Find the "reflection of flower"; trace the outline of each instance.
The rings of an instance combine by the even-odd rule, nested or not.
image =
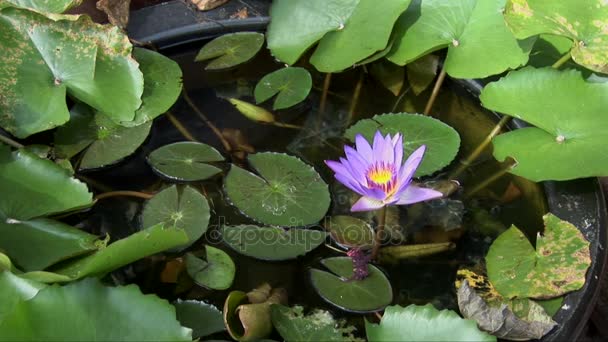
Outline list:
[[[402,136],[397,133],[392,139],[389,133],[385,138],[377,130],[372,147],[361,134],[357,135],[355,139],[356,149],[345,145],[346,158],[340,158],[340,162],[328,160],[324,162],[334,171],[337,180],[362,196],[352,207],[350,211],[366,211],[378,209],[388,205],[405,205],[441,197],[443,193],[430,189],[422,188],[411,184],[413,175],[421,162],[425,151],[424,145],[413,152],[405,162],[401,165],[403,154]]]

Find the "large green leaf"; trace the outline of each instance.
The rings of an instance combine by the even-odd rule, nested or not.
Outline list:
[[[306,99],[312,87],[312,80],[310,74],[306,69],[297,67],[287,67],[275,71],[264,76],[257,84],[254,91],[255,100],[258,104],[267,100],[276,95],[277,95],[273,105],[274,110],[282,109],[290,107]]]
[[[0,322],[2,322],[5,316],[11,313],[19,302],[30,299],[36,295],[41,288],[45,287],[45,285],[40,283],[22,278],[12,273],[8,270],[0,270],[0,287],[3,291],[0,291]]]
[[[222,230],[222,240],[236,251],[244,255],[263,260],[285,260],[292,259],[305,254],[314,249],[324,242],[326,237],[326,233],[320,231],[307,229],[290,229],[286,230],[276,227],[261,227],[253,225],[242,225],[240,226],[224,226]]]
[[[426,145],[426,150],[424,158],[420,166],[417,170],[415,176],[418,177],[431,174],[441,169],[449,164],[454,158],[459,150],[460,142],[460,138],[457,132],[451,127],[438,120],[424,115],[404,113],[388,114],[377,115],[370,119],[361,120],[349,128],[345,133],[345,137],[354,142],[356,134],[361,134],[371,143],[374,135],[378,129],[384,135],[389,134],[401,133],[403,137],[404,156],[408,156],[414,151],[422,145]]]
[[[94,110],[90,107],[82,103],[78,103],[70,109],[70,119],[68,123],[57,128],[54,134],[54,139],[55,153],[58,157],[67,159],[71,158],[82,151],[88,146],[95,141],[96,133],[98,129],[94,121]]]
[[[536,69],[532,68],[526,68],[510,73],[499,81],[491,83],[484,88],[480,98],[485,107],[523,120],[535,126],[517,130],[497,136],[493,141],[495,156],[499,161],[511,156],[518,163],[509,171],[534,181],[551,180],[563,180],[608,174],[608,154],[603,153],[608,136],[608,117],[604,111],[608,106],[608,83],[594,83],[585,81],[579,71],[574,70],[558,71],[551,68]],[[552,99],[549,101],[541,101],[541,99]]]
[[[67,225],[58,221],[42,218],[20,221],[8,220],[0,211],[0,248],[22,269],[26,271],[35,270],[41,270],[60,261],[103,247],[103,241],[97,241],[98,237]]]
[[[540,34],[553,34],[570,38],[573,42],[571,52],[572,58],[575,62],[592,70],[608,74],[608,7],[604,0],[564,0],[560,1],[542,0],[508,0],[505,10],[505,20],[516,36],[521,39]]]
[[[248,159],[251,166],[258,172],[259,176],[233,165],[225,181],[225,189],[230,201],[247,216],[266,224],[284,226],[301,226],[316,223],[324,216],[329,206],[330,200],[328,188],[319,175],[314,169],[297,158],[286,154],[266,152],[250,155]]]
[[[142,223],[143,227],[149,227],[159,223],[163,223],[168,227],[174,227],[185,231],[188,236],[188,242],[178,249],[182,249],[188,246],[200,238],[207,230],[210,217],[210,209],[207,199],[199,192],[193,188],[188,186],[179,189],[175,185],[161,191],[146,203],[142,215]]]
[[[366,312],[382,310],[383,308],[391,303],[393,296],[392,288],[390,283],[385,274],[375,266],[368,265],[369,275],[362,280],[357,280],[353,279],[353,261],[348,257],[334,257],[325,259],[320,262],[329,270],[329,272],[317,269],[311,269],[310,272],[313,286],[320,296],[330,303],[344,310],[355,312]]]
[[[163,146],[153,151],[148,157],[147,161],[152,166],[155,171],[163,176],[172,180],[189,181],[203,180],[211,177],[221,172],[221,169],[207,163],[222,161],[224,160],[223,156],[214,148],[206,144],[195,142],[179,142]]]
[[[455,0],[451,1],[437,0],[414,0],[409,8],[399,19],[395,27],[396,40],[387,58],[396,64],[403,65],[413,61],[433,51],[448,47],[448,52],[443,66],[450,76],[458,78],[481,78],[519,67],[527,62],[531,41],[521,45],[506,26],[501,12],[506,0]]]
[[[136,47],[133,51],[133,56],[138,63],[144,78],[144,86],[141,107],[136,111],[134,120],[130,122],[122,122],[121,124],[128,126],[137,126],[152,120],[167,111],[175,102],[181,93],[182,87],[182,72],[178,64],[169,58],[159,53],[149,50]]]
[[[325,229],[328,231],[332,239],[339,245],[348,248],[355,248],[368,249],[372,247],[374,242],[374,231],[369,223],[356,217],[343,215],[337,215],[327,218],[324,224]]]
[[[507,299],[516,298],[533,298],[544,299],[557,297],[572,291],[580,289],[585,283],[585,276],[591,262],[589,247],[589,243],[578,229],[571,224],[551,214],[547,214],[543,217],[545,224],[545,230],[543,235],[538,235],[535,250],[522,232],[514,226],[503,233],[493,242],[486,257],[488,276],[491,282],[500,294]]]
[[[142,104],[140,99],[143,89],[143,77],[136,62],[131,57],[131,45],[126,36],[117,27],[96,25],[87,17],[55,15],[51,19],[33,11],[8,7],[0,10],[0,41],[4,42],[0,53],[0,62],[8,67],[0,69],[0,92],[3,96],[0,102],[0,125],[17,136],[23,137],[61,125],[69,119],[65,95],[69,94],[104,113],[117,122],[134,120],[135,110]]]
[[[64,264],[60,268],[52,270],[55,273],[68,276],[72,279],[79,279],[88,276],[102,276],[110,272],[135,261],[143,258],[188,243],[188,236],[184,230],[173,228],[166,228],[161,224],[159,224],[136,233],[108,245],[89,255]]]
[[[312,342],[321,341],[351,341],[356,340],[352,334],[355,329],[353,326],[345,327],[343,322],[336,321],[330,312],[319,310],[315,310],[307,315],[303,314],[304,308],[301,306],[287,307],[279,304],[271,305],[271,313],[273,325],[285,342],[304,342],[308,341]]]
[[[254,57],[263,45],[264,41],[264,34],[253,32],[238,32],[223,35],[207,43],[199,52],[195,58],[196,62],[211,60],[205,67],[206,70],[217,70],[232,67],[248,61]]]
[[[431,303],[424,306],[410,305],[406,307],[396,306],[391,306],[387,307],[382,317],[380,324],[372,324],[366,321],[366,333],[369,341],[497,341],[495,337],[479,330],[476,325],[475,321],[461,318],[456,312],[449,310],[436,310]]]
[[[175,306],[177,318],[183,326],[192,329],[192,337],[195,339],[219,332],[226,330],[223,320],[222,312],[212,305],[202,301],[192,300],[178,300],[173,305]]]
[[[306,50],[323,37],[327,32],[342,30],[360,0],[274,0],[270,10],[271,19],[267,34],[268,46],[274,56],[287,64],[294,64]]]
[[[191,330],[181,326],[175,317],[175,309],[167,302],[153,295],[143,295],[136,285],[116,287],[104,287],[98,280],[89,279],[61,287],[52,286],[41,289],[34,298],[18,303],[13,310],[0,324],[0,340],[22,341],[27,340],[82,341],[192,341]]]
[[[191,253],[186,253],[185,258],[187,272],[196,283],[207,288],[218,290],[224,290],[229,288],[232,284],[236,271],[236,267],[229,255],[220,249],[209,246],[205,246],[205,260],[200,259]]]
[[[341,30],[328,32],[321,40],[317,48],[309,60],[320,72],[337,72],[348,68],[377,52],[382,50],[387,46],[394,25],[399,16],[406,10],[411,0],[397,0],[383,1],[381,7],[376,0],[360,0],[349,19]]]
[[[0,144],[0,188],[5,195],[0,196],[0,214],[8,220],[25,220],[86,206],[92,204],[92,194],[88,192],[87,186],[71,176],[67,171],[49,160],[40,158],[31,153],[24,150],[19,150],[12,152],[4,145]]]
[[[34,9],[41,12],[56,13],[63,13],[68,9],[76,6],[80,4],[83,0],[5,0],[0,2],[6,2],[14,5],[20,7]]]

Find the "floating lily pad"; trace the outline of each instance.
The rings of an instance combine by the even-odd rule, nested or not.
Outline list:
[[[391,303],[393,296],[391,284],[385,274],[375,266],[368,264],[369,272],[369,276],[362,280],[353,280],[353,263],[351,259],[347,257],[334,257],[321,260],[321,262],[330,272],[317,269],[310,269],[312,283],[315,289],[324,300],[341,309],[352,312],[369,312],[381,310]]]
[[[163,176],[172,180],[187,181],[195,181],[207,179],[221,172],[221,169],[207,163],[223,161],[223,156],[214,148],[206,144],[195,142],[179,142],[163,146],[153,151],[148,157],[148,162],[153,168],[157,172]]]
[[[209,246],[205,246],[206,260],[202,260],[191,253],[186,253],[185,258],[187,272],[198,285],[217,290],[224,290],[229,288],[232,284],[236,270],[235,265],[230,256],[223,251],[217,248]]]
[[[369,223],[358,218],[344,215],[337,215],[327,219],[324,225],[325,229],[329,232],[332,239],[339,245],[346,248],[355,248],[368,249],[372,247],[374,242],[374,231]]]
[[[524,120],[537,127],[528,127],[499,135],[493,141],[494,155],[499,161],[511,156],[517,163],[510,172],[534,181],[553,180],[563,180],[606,175],[608,171],[608,155],[597,152],[604,149],[604,142],[608,140],[608,118],[605,114],[605,110],[608,106],[608,83],[595,83],[585,81],[580,72],[575,70],[558,71],[551,68],[536,69],[532,68],[526,68],[510,73],[499,81],[491,83],[484,88],[480,97],[484,107]],[[544,98],[551,98],[551,101],[538,101]]]
[[[254,57],[263,45],[264,41],[264,34],[253,32],[238,32],[223,35],[214,39],[208,43],[200,50],[195,59],[196,62],[211,60],[204,69],[208,70],[218,70],[232,67],[248,61]]]
[[[308,341],[312,342],[321,341],[353,341],[355,337],[351,334],[356,330],[351,326],[345,327],[343,322],[337,321],[329,312],[321,310],[315,310],[305,316],[303,306],[288,307],[281,305],[271,305],[272,322],[275,328],[286,342],[303,342]]]
[[[408,81],[415,95],[418,95],[428,88],[436,76],[439,64],[439,57],[432,54],[427,54],[411,62],[406,65]]]
[[[259,176],[233,165],[225,180],[225,189],[229,199],[244,214],[264,224],[284,226],[301,226],[316,223],[326,214],[330,201],[328,188],[319,175],[313,168],[295,157],[284,154],[267,152],[250,155],[248,159],[252,168],[258,172]]]
[[[51,286],[43,288],[32,299],[18,303],[12,312],[6,315],[4,320],[0,322],[0,340],[23,341],[48,340],[61,341],[67,340],[90,341],[104,341],[123,340],[144,341],[149,340],[192,341],[190,329],[182,327],[175,318],[175,309],[167,302],[153,295],[143,295],[136,285],[113,287],[104,287],[97,279],[88,279],[61,287]]]
[[[271,18],[267,34],[268,46],[274,56],[280,60],[290,65],[295,63],[306,50],[323,37],[326,33],[343,29],[346,23],[360,0],[311,0],[305,1],[277,0],[272,2],[270,13]]]
[[[10,196],[0,196],[0,216],[4,217],[3,221],[12,220],[26,220],[87,206],[92,204],[92,195],[85,184],[74,178],[65,170],[51,161],[37,156],[24,150],[11,151],[7,146],[0,144],[0,188],[4,194],[10,194]]]
[[[385,48],[389,42],[393,26],[399,17],[407,8],[411,0],[395,0],[388,2],[383,2],[382,6],[378,6],[377,0],[360,0],[341,30],[327,32],[309,60],[320,72],[337,72],[349,68],[356,63]]]
[[[562,36],[547,34],[541,34],[536,41],[530,54],[528,65],[538,68],[551,66],[572,49],[572,42],[569,38]],[[590,75],[591,71],[577,64],[571,59],[563,64],[562,69],[573,68],[580,70],[585,76],[585,72]]]
[[[170,109],[180,95],[182,88],[182,72],[178,64],[169,58],[161,54],[151,50],[139,48],[133,49],[133,56],[139,64],[142,73],[144,78],[144,87],[142,97],[142,103],[140,108],[136,110],[134,120],[129,122],[123,122],[120,124],[131,127],[140,125],[152,120]]]
[[[356,134],[362,134],[369,142],[373,141],[374,134],[378,129],[383,135],[399,133],[403,135],[404,156],[408,156],[422,145],[426,145],[426,151],[423,160],[415,174],[416,177],[429,175],[447,166],[454,158],[459,150],[460,138],[458,134],[453,128],[438,120],[424,115],[404,113],[390,113],[375,116],[370,119],[361,120],[345,131],[345,137],[354,142]]]
[[[608,73],[608,8],[605,2],[598,0],[574,0],[562,1],[558,4],[549,0],[508,0],[505,9],[505,20],[517,38],[522,39],[540,34],[553,34],[570,38],[573,42],[571,51],[572,59],[577,63],[597,72]]]
[[[398,66],[390,62],[386,61],[380,61],[382,62],[373,63],[370,68],[370,74],[382,84],[386,89],[390,91],[393,95],[398,96],[401,92],[405,79],[405,71],[402,66]]]
[[[192,300],[178,300],[172,304],[175,306],[177,318],[181,325],[192,329],[192,338],[195,339],[226,330],[223,320],[222,312],[212,305],[202,301]]]
[[[188,234],[188,243],[180,247],[180,250],[188,246],[200,238],[207,230],[210,217],[210,209],[207,199],[195,189],[188,186],[180,188],[174,185],[163,190],[147,201],[144,207],[142,215],[142,227],[149,227],[160,223],[183,230]]]
[[[326,233],[320,231],[307,229],[292,229],[286,230],[276,227],[261,227],[253,225],[241,225],[239,226],[224,226],[222,230],[222,237],[223,241],[236,251],[244,255],[263,260],[275,261],[276,260],[289,260],[305,254],[314,249],[324,242],[326,238]]]
[[[37,0],[5,0],[4,2],[20,7],[34,9],[41,12],[54,13],[62,13],[71,8],[76,6],[80,4],[83,0],[47,0],[43,1]]]
[[[47,286],[44,284],[29,280],[24,279],[12,273],[8,270],[0,270],[0,288],[3,288],[0,292],[0,322],[4,321],[4,317],[12,312],[17,304],[23,301],[33,298],[38,292],[42,288]]]
[[[520,230],[513,226],[497,238],[489,249],[486,259],[488,275],[491,282],[500,294],[507,299],[516,298],[531,298],[546,299],[560,296],[569,292],[580,289],[585,283],[585,276],[591,262],[590,258],[589,243],[575,226],[551,214],[544,215],[545,229],[543,235],[538,234],[536,251],[526,237]]]
[[[505,0],[459,0],[446,2],[442,0],[414,0],[406,12],[400,17],[395,26],[395,34],[397,38],[393,46],[393,51],[386,56],[391,61],[400,65],[409,63],[433,51],[448,47],[448,51],[444,66],[448,75],[458,78],[482,78],[524,65],[528,60],[528,54],[532,46],[532,42],[518,42],[504,22],[502,11]]]
[[[0,126],[21,138],[62,125],[70,118],[65,98],[68,94],[106,114],[115,122],[132,121],[136,110],[141,104],[140,98],[143,91],[143,76],[131,54],[131,45],[126,35],[116,27],[94,24],[88,16],[79,17],[56,15],[48,19],[43,14],[28,10],[8,7],[0,11],[0,39],[5,47],[0,52],[0,63],[11,66],[0,71],[0,91],[3,95],[3,100],[0,104]]]
[[[306,99],[312,87],[312,80],[310,74],[306,69],[297,67],[287,67],[275,71],[264,76],[257,84],[254,91],[255,100],[258,104],[267,100],[276,95],[277,96],[273,105],[274,110],[282,109],[290,107]]]
[[[410,305],[406,307],[396,306],[391,306],[387,307],[382,317],[380,324],[374,324],[370,323],[366,320],[365,324],[366,328],[366,334],[369,341],[497,341],[495,337],[479,330],[476,325],[475,321],[461,318],[456,312],[449,310],[437,310],[430,303],[424,306]]]

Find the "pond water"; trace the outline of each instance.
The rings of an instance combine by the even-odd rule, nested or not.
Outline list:
[[[401,232],[404,243],[421,243],[451,241],[457,245],[453,250],[436,255],[403,261],[396,265],[382,266],[391,281],[394,292],[394,304],[406,305],[432,303],[438,308],[457,309],[454,283],[457,269],[462,266],[471,266],[482,260],[493,239],[503,230],[514,224],[524,231],[533,241],[537,231],[542,228],[542,214],[548,210],[540,186],[508,173],[470,198],[464,198],[462,189],[450,197],[451,201],[439,203],[430,212],[419,205],[393,211],[393,219],[409,229]],[[193,62],[198,46],[166,52],[181,65],[184,75],[184,86],[193,101],[221,130],[228,129],[242,134],[246,145],[258,151],[275,151],[295,155],[314,166],[328,184],[334,196],[329,214],[346,213],[349,207],[334,181],[330,170],[321,162],[326,159],[334,159],[343,154],[343,145],[348,142],[340,137],[348,125],[348,111],[353,91],[362,71],[358,70],[333,76],[325,112],[319,116],[320,91],[324,75],[313,73],[314,92],[304,101],[292,108],[276,113],[279,120],[303,126],[302,130],[282,128],[255,123],[242,116],[224,97],[237,97],[253,103],[252,91],[257,81],[268,72],[283,67],[263,52],[252,61],[228,71],[204,72],[204,64]],[[360,327],[362,315],[345,313],[324,302],[311,286],[308,270],[322,258],[342,254],[323,246],[294,261],[278,262],[265,262],[242,256],[217,241],[217,228],[224,224],[254,223],[225,201],[219,176],[210,181],[198,182],[190,184],[207,195],[213,210],[209,229],[204,238],[189,249],[198,250],[206,243],[212,243],[228,252],[235,261],[237,272],[232,290],[248,291],[264,282],[288,289],[289,303],[330,310],[336,317],[345,317]],[[460,85],[447,80],[433,109],[433,116],[455,128],[462,138],[459,155],[448,168],[424,180],[444,177],[458,166],[458,160],[469,154],[494,126],[497,117],[479,108],[478,100]],[[165,116],[155,121],[151,136],[136,155],[114,167],[86,174],[91,179],[119,190],[156,191],[166,183],[150,170],[144,159],[154,149],[172,142],[186,140]],[[170,300],[181,298],[208,300],[221,308],[229,291],[209,291],[195,285],[187,279],[180,279],[178,285],[160,281],[166,259],[159,257],[146,259],[113,274],[116,282],[137,282],[144,292],[154,292]],[[360,119],[387,112],[421,112],[430,94],[430,88],[418,96],[409,91],[397,105],[397,98],[370,76],[365,74],[359,101],[350,125]],[[141,201],[121,198],[103,200],[95,206],[89,219],[97,233],[110,232],[114,240],[137,230]],[[212,145],[222,152],[222,146],[210,130],[182,99],[172,108],[172,113],[199,141]],[[500,169],[500,164],[493,159],[489,147],[474,164],[458,178],[464,189],[470,189]],[[435,215],[433,222],[451,221],[448,226],[427,226],[429,219],[427,215]]]

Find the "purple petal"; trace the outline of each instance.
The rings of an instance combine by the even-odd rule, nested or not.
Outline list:
[[[399,205],[406,205],[424,201],[428,200],[442,197],[444,195],[440,192],[435,190],[424,188],[418,187],[413,185],[409,185],[399,196],[399,199],[396,204]]]
[[[357,134],[355,137],[355,142],[357,151],[370,165],[373,161],[373,156],[372,149],[369,143],[368,142],[361,134]]]
[[[397,168],[401,167],[402,160],[403,154],[403,145],[402,138],[401,134],[396,134],[394,138],[393,139],[394,159],[394,164]]]
[[[356,192],[361,195],[364,195],[364,190],[358,182],[357,182],[351,177],[347,175],[341,174],[336,174],[335,177],[338,181],[353,191]]]
[[[377,188],[372,188],[362,187],[363,193],[362,191],[361,195],[379,200],[385,200],[387,196],[385,192],[381,189]]]
[[[362,211],[370,211],[378,209],[383,207],[384,205],[385,204],[381,201],[366,197],[361,197],[351,208],[352,213],[353,212]]]
[[[398,177],[398,181],[400,185],[398,191],[396,192],[400,192],[403,188],[409,184],[412,178],[421,162],[425,152],[426,146],[422,145],[410,155],[401,168]]]
[[[333,171],[337,174],[349,174],[349,172],[343,164],[342,162],[339,162],[331,160],[325,160],[325,164]]]
[[[372,147],[373,151],[374,161],[382,160],[379,158],[382,154],[383,149],[384,151],[384,138],[381,134],[380,131],[376,131],[375,135],[374,136]]]
[[[345,146],[345,151],[346,157],[351,169],[352,175],[357,180],[361,183],[366,184],[366,173],[369,165],[366,161],[356,150],[349,146]]]

